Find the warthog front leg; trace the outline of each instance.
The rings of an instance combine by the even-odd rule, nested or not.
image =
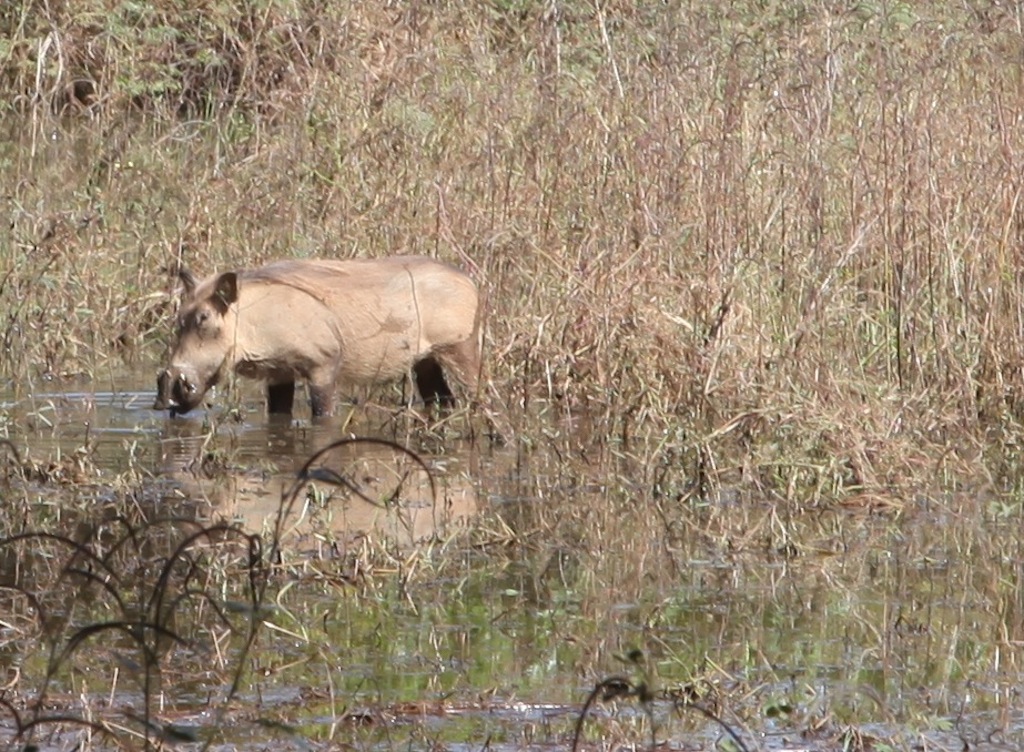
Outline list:
[[[278,384],[268,383],[266,390],[268,414],[286,414],[290,415],[293,411],[295,390],[295,382],[287,382]]]

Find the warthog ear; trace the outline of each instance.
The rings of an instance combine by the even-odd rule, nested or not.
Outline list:
[[[237,301],[238,293],[237,274],[234,272],[227,272],[222,274],[217,278],[213,296],[213,300],[223,314],[230,305]]]
[[[185,297],[192,297],[196,287],[196,279],[192,272],[185,268],[181,268],[178,272],[178,276],[183,285]]]

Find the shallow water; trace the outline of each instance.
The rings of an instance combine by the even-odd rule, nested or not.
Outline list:
[[[538,427],[529,450],[422,431],[418,419],[373,403],[326,424],[266,418],[254,390],[241,399],[241,420],[201,412],[176,420],[152,411],[151,370],[112,377],[113,389],[86,384],[36,391],[29,399],[1,395],[7,434],[26,460],[48,467],[74,464],[82,446],[100,477],[141,476],[139,502],[155,513],[239,522],[250,533],[272,529],[295,473],[316,451],[353,432],[415,447],[426,468],[394,446],[378,443],[344,445],[327,456],[314,477],[345,477],[355,488],[320,482],[302,487],[282,528],[282,561],[291,567],[251,658],[254,667],[230,708],[217,703],[228,674],[202,679],[166,672],[160,718],[191,726],[216,745],[271,744],[299,747],[328,738],[370,748],[567,748],[586,696],[600,679],[620,674],[657,691],[650,706],[658,740],[675,749],[709,748],[722,738],[722,728],[692,711],[674,712],[671,697],[693,692],[717,709],[752,749],[829,749],[873,737],[895,746],[959,749],[966,738],[975,749],[1014,748],[1024,737],[1024,714],[1017,699],[1024,662],[1024,606],[1018,510],[996,514],[971,499],[922,500],[896,517],[845,509],[788,510],[731,493],[701,502],[652,503],[642,497],[629,466],[575,465],[539,437],[557,434],[557,423]],[[629,699],[598,707],[584,737],[610,745],[644,745],[649,739],[646,715]],[[53,503],[54,483],[35,482],[40,502]],[[639,666],[622,660],[634,647],[644,651]],[[64,730],[52,738],[55,749],[74,736]],[[26,674],[40,665],[14,654]],[[109,680],[98,677],[93,688],[103,694]]]
[[[196,504],[199,516],[235,520],[256,533],[275,520],[284,495],[293,488],[297,472],[313,454],[337,441],[367,435],[395,443],[399,447],[359,442],[333,450],[317,463],[354,483],[337,507],[329,525],[340,542],[376,529],[406,545],[432,537],[446,526],[466,520],[477,511],[476,488],[463,464],[471,460],[469,445],[463,453],[456,442],[445,447],[444,456],[422,455],[422,465],[400,449],[405,438],[396,432],[394,416],[402,411],[377,405],[366,410],[385,417],[375,425],[363,419],[359,407],[333,420],[313,423],[308,416],[291,419],[262,415],[259,396],[254,388],[244,388],[244,421],[203,409],[173,419],[151,408],[154,395],[149,372],[120,374],[119,384],[132,384],[132,389],[41,391],[23,400],[0,396],[9,423],[34,429],[21,437],[8,430],[8,435],[29,460],[39,457],[59,461],[86,447],[96,468],[115,474],[137,466],[153,476],[154,486],[169,504],[184,498]],[[294,547],[310,535],[300,508],[288,526]],[[386,504],[392,497],[401,499],[402,504]],[[210,418],[221,421],[211,428]]]

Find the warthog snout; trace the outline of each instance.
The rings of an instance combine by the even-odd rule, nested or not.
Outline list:
[[[152,409],[161,410],[170,409],[173,414],[183,414],[194,408],[201,398],[196,385],[190,382],[186,374],[180,371],[175,372],[170,369],[165,369],[158,375],[157,384],[157,396]]]

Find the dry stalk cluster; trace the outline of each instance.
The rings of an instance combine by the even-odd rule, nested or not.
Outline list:
[[[237,692],[244,667],[237,654],[244,655],[257,636],[259,603],[266,585],[259,539],[226,525],[203,527],[183,520],[131,521],[124,516],[84,532],[82,539],[55,532],[33,531],[0,538],[4,577],[1,585],[7,616],[4,643],[22,658],[10,668],[0,704],[6,736],[30,746],[76,739],[85,748],[105,741],[132,748],[131,739],[145,740],[145,749],[160,739],[174,738],[171,726],[158,722],[158,714],[180,685],[198,681],[213,687],[228,687],[227,699]],[[239,601],[225,601],[223,594],[238,591]],[[211,707],[216,708],[223,698],[211,696]]]

